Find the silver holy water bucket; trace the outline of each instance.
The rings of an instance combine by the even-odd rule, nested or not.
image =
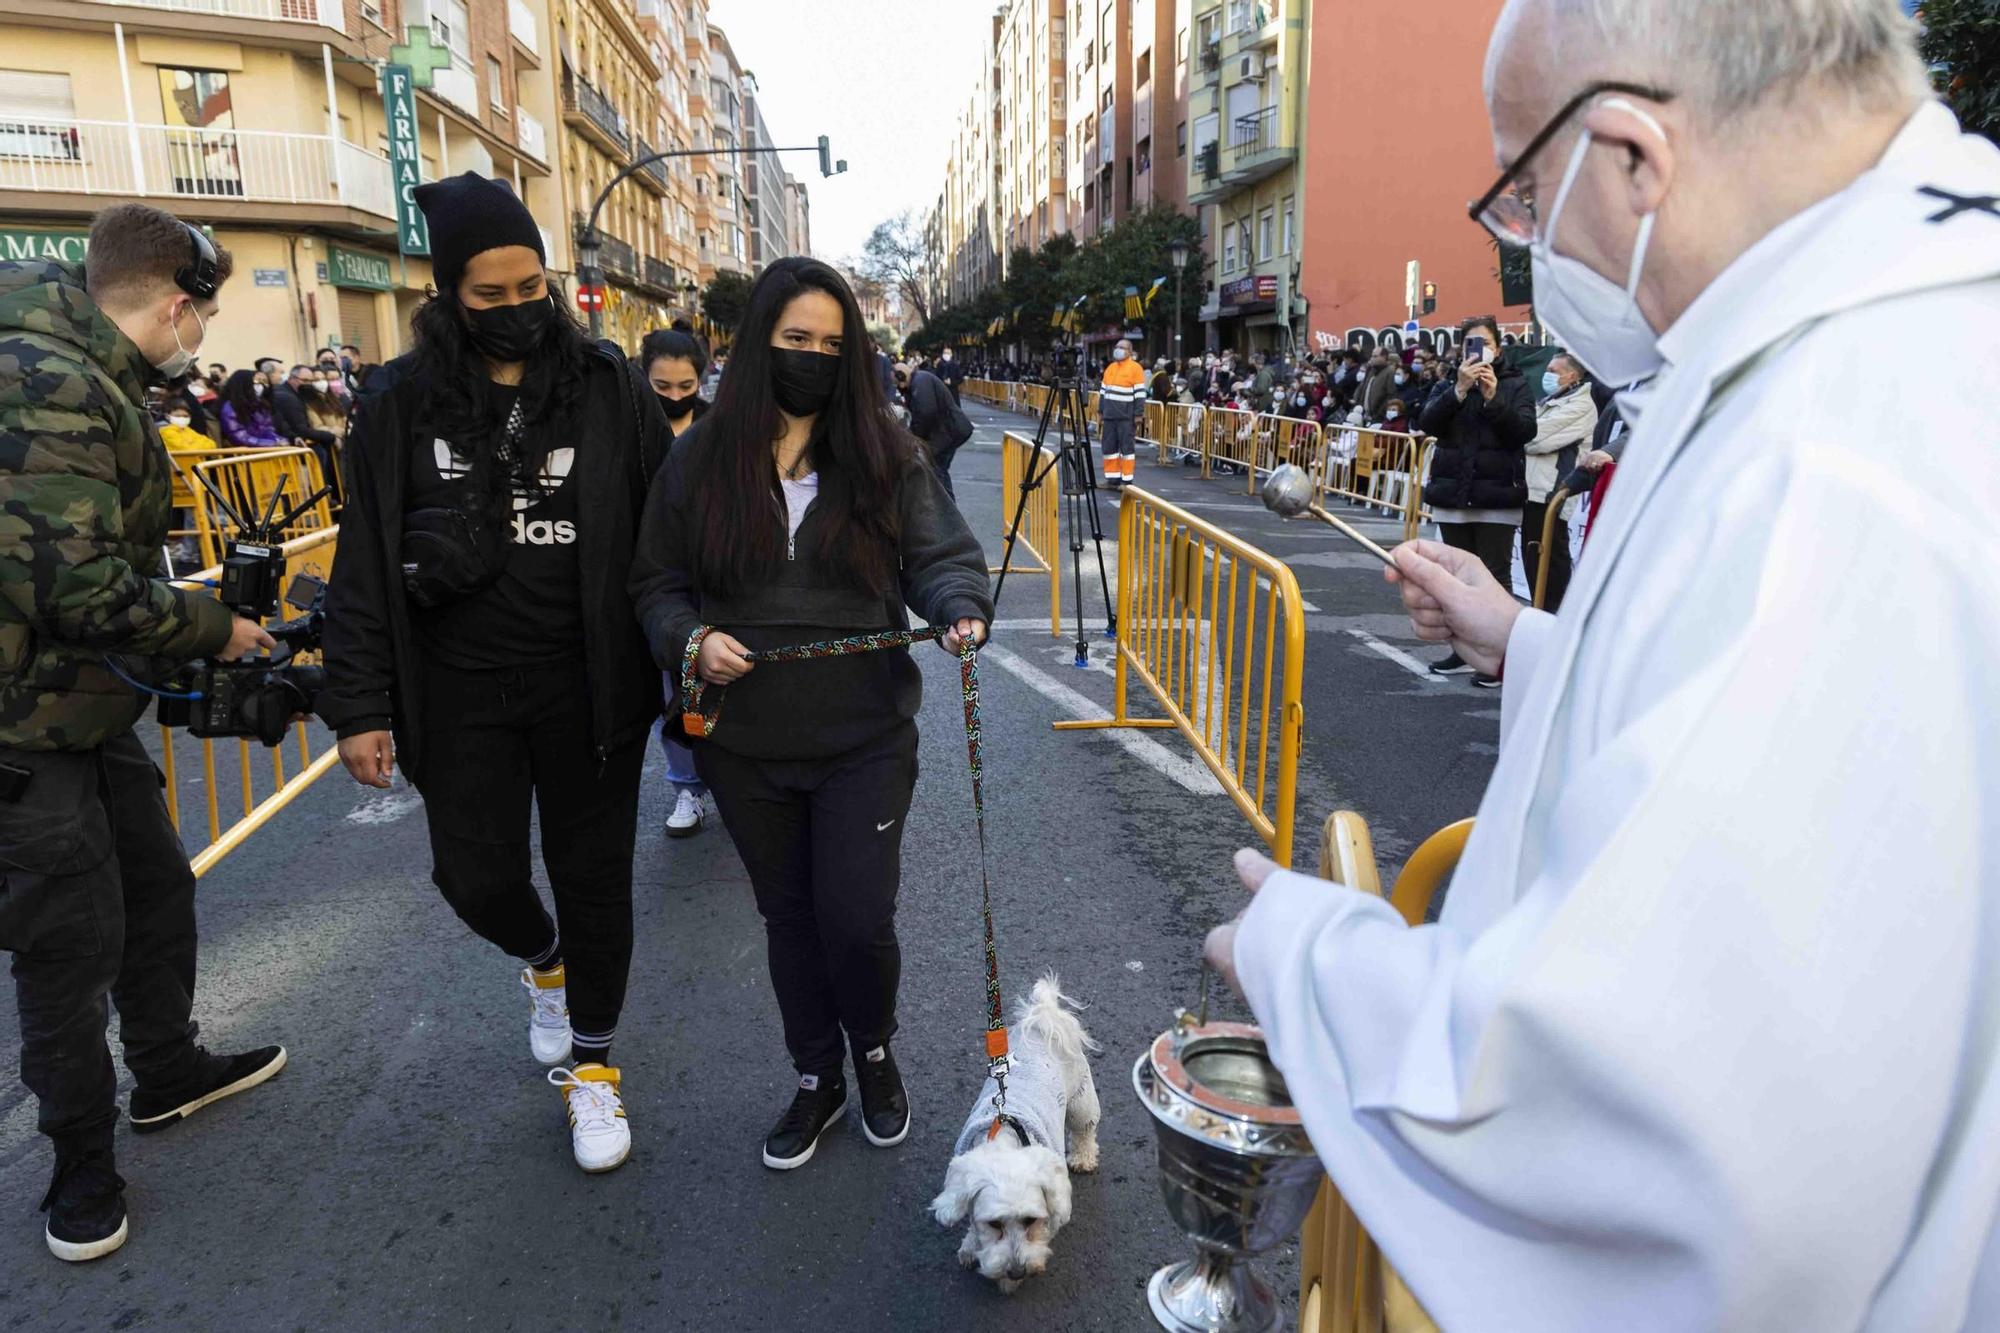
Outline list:
[[[1251,1269],[1250,1260],[1290,1237],[1301,1225],[1314,1200],[1323,1172],[1281,1075],[1271,1061],[1259,1027],[1227,1022],[1191,1024],[1185,1020],[1156,1039],[1133,1067],[1134,1088],[1154,1119],[1162,1192],[1173,1219],[1197,1246],[1197,1257],[1161,1268],[1148,1283],[1149,1306],[1162,1327],[1176,1333],[1272,1333],[1282,1325],[1281,1307],[1273,1290]]]

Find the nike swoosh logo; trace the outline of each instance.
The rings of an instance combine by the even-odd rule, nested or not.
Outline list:
[[[896,821],[893,819],[879,824],[875,827],[877,832],[885,831],[893,825]]]

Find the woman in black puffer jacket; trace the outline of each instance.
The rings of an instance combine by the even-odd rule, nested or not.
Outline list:
[[[1527,496],[1524,447],[1537,432],[1533,393],[1521,372],[1501,358],[1498,326],[1491,317],[1476,317],[1461,324],[1461,340],[1467,351],[1455,380],[1435,388],[1420,417],[1420,428],[1438,440],[1423,494],[1446,544],[1475,553],[1505,588],[1511,585],[1512,543]],[[1459,674],[1472,670],[1454,653],[1432,667],[1438,674]]]

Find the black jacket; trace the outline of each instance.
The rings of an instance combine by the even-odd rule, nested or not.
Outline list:
[[[954,403],[949,390],[938,376],[919,367],[910,375],[904,401],[910,413],[909,430],[926,443],[934,459],[943,459],[956,449],[959,442],[953,438],[952,421]]]
[[[1537,428],[1533,393],[1520,371],[1504,360],[1496,362],[1496,392],[1490,401],[1475,389],[1461,404],[1453,383],[1441,383],[1424,408],[1420,422],[1422,430],[1438,440],[1423,498],[1433,509],[1519,509],[1527,502],[1524,445],[1535,437]]]
[[[767,584],[725,596],[703,591],[696,572],[693,545],[697,515],[687,490],[688,459],[702,444],[704,427],[694,426],[677,437],[648,497],[631,583],[632,598],[656,663],[669,678],[670,714],[679,708],[679,683],[687,641],[704,623],[728,633],[753,650],[909,627],[906,605],[934,626],[971,616],[991,623],[993,608],[985,554],[932,467],[913,448],[902,470],[898,496],[901,532],[901,586],[884,597],[853,587],[815,558],[825,509],[817,501],[807,510],[794,544],[794,553]],[[845,753],[914,718],[921,700],[921,675],[905,648],[798,662],[760,664],[729,689],[712,743],[753,758],[775,760],[819,759]],[[784,522],[776,496],[772,521]]]
[[[402,767],[414,783],[423,780],[423,738],[417,654],[401,573],[402,518],[413,447],[429,441],[421,420],[426,385],[409,356],[391,364],[380,392],[363,400],[353,415],[345,456],[350,487],[325,607],[325,683],[317,712],[341,736],[393,728]],[[570,433],[608,447],[580,449],[571,483],[579,485],[581,598],[585,609],[584,662],[591,695],[593,746],[600,757],[643,733],[660,712],[660,681],[635,620],[626,586],[646,490],[667,449],[667,428],[656,397],[620,355],[594,346],[587,366],[591,382]]]
[[[271,411],[278,430],[290,440],[304,439],[323,445],[333,445],[336,437],[330,432],[313,426],[298,392],[288,383],[279,383],[270,390]]]

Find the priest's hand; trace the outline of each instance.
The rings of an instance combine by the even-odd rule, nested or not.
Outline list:
[[[1204,957],[1209,966],[1242,996],[1242,989],[1236,974],[1233,950],[1235,935],[1243,914],[1239,912],[1234,918],[1210,931],[1204,943]],[[1255,850],[1246,848],[1236,852],[1234,863],[1244,887],[1253,895],[1277,868],[1276,864]]]
[[[1511,632],[1523,606],[1497,581],[1476,554],[1425,540],[1405,542],[1393,551],[1394,564],[1385,570],[1386,581],[1398,585],[1418,637],[1429,642],[1449,642],[1456,653],[1476,670],[1490,676],[1499,673]]]

